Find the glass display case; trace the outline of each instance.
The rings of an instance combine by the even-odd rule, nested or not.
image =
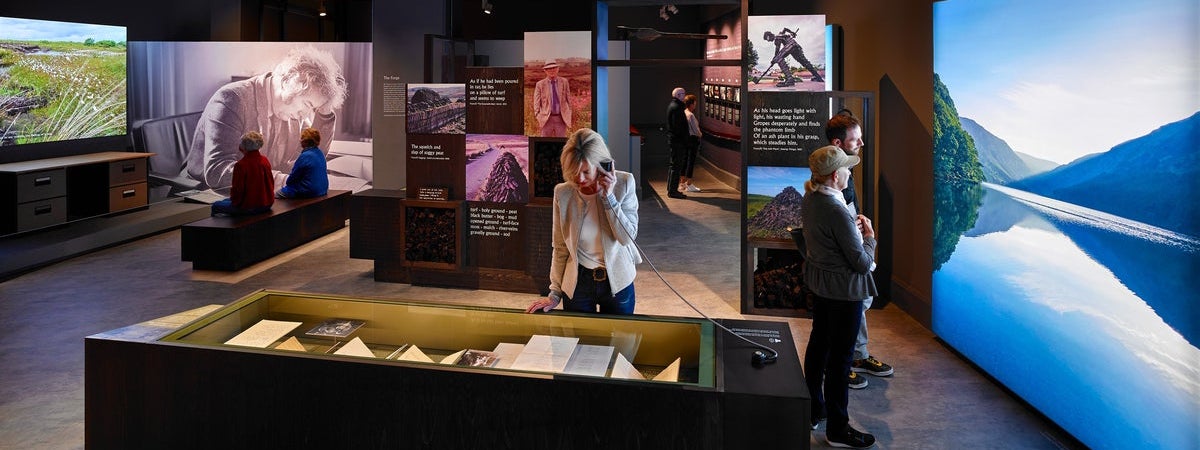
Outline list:
[[[227,305],[214,305],[86,337],[85,342],[85,445],[90,448],[423,448],[454,449],[509,448],[533,449],[590,448],[805,449],[809,447],[809,396],[787,322],[716,319],[735,334],[779,351],[774,364],[751,364],[755,346],[702,319],[638,315],[620,316],[566,313],[526,314],[523,310],[259,290]]]
[[[614,317],[557,311],[552,314],[528,314],[518,310],[467,306],[455,306],[270,291],[259,291],[216,311],[164,337],[160,341],[212,346],[236,346],[341,358],[366,358],[388,363],[423,364],[431,368],[473,367],[488,370],[579,375],[681,383],[712,388],[715,382],[713,324],[698,319],[639,316]],[[484,357],[473,361],[462,357],[467,353]]]

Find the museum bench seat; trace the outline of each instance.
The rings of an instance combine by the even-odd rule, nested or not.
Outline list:
[[[330,191],[326,196],[300,199],[277,199],[269,212],[254,215],[242,216],[210,217],[181,226],[181,260],[192,262],[194,270],[212,270],[235,271],[284,252],[344,227],[348,218],[350,191]]]

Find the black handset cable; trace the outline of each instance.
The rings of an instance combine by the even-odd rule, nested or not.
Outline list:
[[[771,352],[771,355],[756,355],[754,361],[758,363],[773,363],[777,360],[779,353],[774,349],[768,346],[753,341],[731,330],[713,319],[704,313],[688,300],[669,282],[665,278],[660,272],[643,249],[633,239],[633,244],[643,258],[649,265],[658,278],[681,300],[704,318],[713,324],[734,336],[754,346]],[[618,218],[617,222],[621,228],[625,231],[627,236],[632,237],[625,225]]]

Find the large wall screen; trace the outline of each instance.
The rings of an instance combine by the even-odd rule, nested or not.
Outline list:
[[[126,135],[126,27],[0,17],[0,151],[20,145],[110,136]]]
[[[940,337],[1091,448],[1199,448],[1200,440],[1200,296],[1194,282],[1200,263],[1200,203],[1196,199],[1200,177],[1200,85],[1196,2],[1188,0],[1118,1],[949,0],[935,3],[935,219],[932,323]]]

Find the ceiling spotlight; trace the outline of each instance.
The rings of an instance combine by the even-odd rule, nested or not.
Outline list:
[[[488,0],[482,0],[482,9],[485,14],[492,14],[493,10],[493,4]]]
[[[325,3],[323,0],[319,3],[318,14],[320,17],[324,17],[328,15],[326,10]]]

